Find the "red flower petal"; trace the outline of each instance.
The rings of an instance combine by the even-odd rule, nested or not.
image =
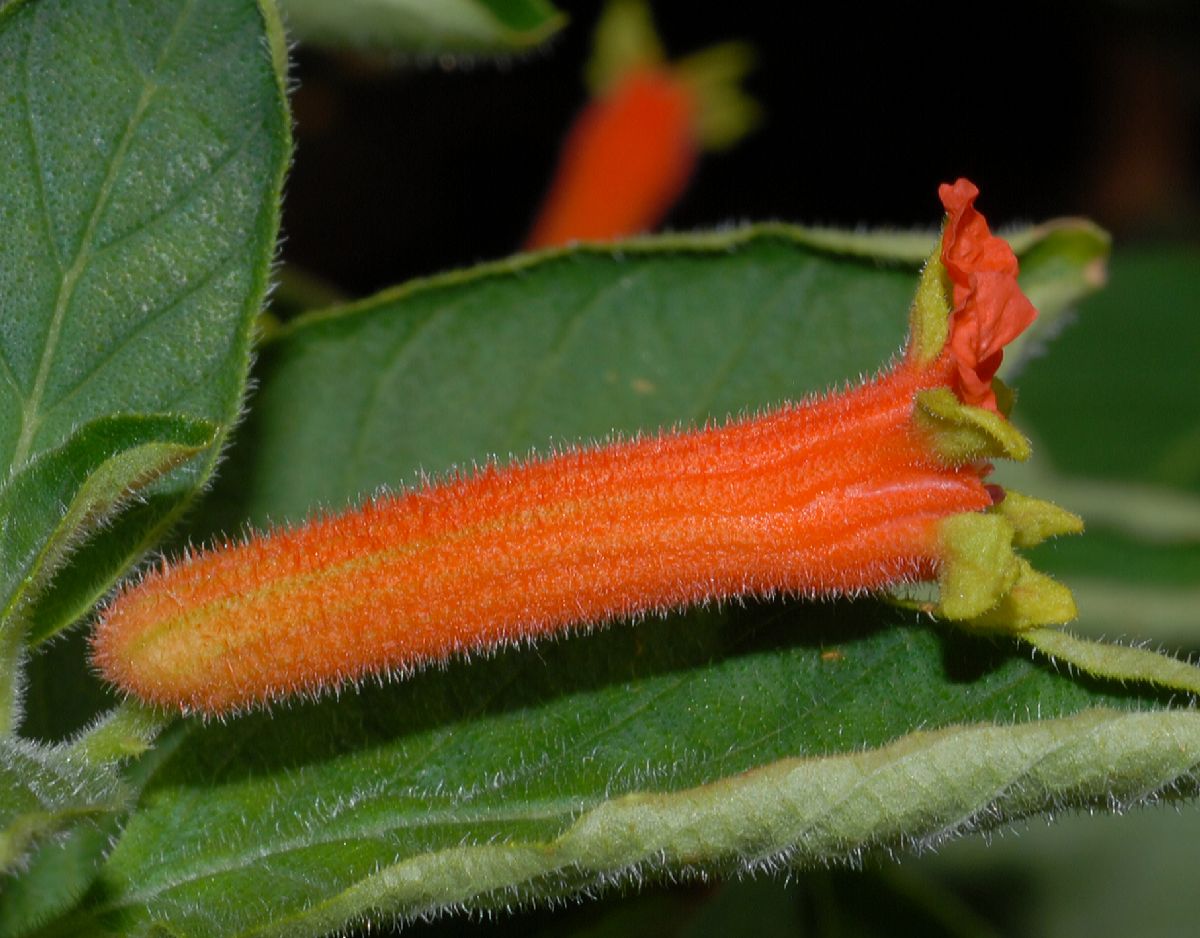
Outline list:
[[[943,240],[942,260],[953,286],[955,310],[952,315],[949,345],[956,368],[958,394],[965,403],[998,411],[991,382],[1002,361],[1004,346],[1021,334],[1036,319],[1036,310],[1020,289],[1017,280],[1018,262],[1009,244],[991,233],[986,220],[973,206],[979,190],[966,179],[960,179],[952,185],[942,184],[939,194],[948,214]]]

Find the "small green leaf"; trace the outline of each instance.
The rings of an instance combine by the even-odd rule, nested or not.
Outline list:
[[[83,820],[99,818],[121,809],[127,804],[128,794],[111,765],[92,764],[60,747],[47,747],[15,738],[0,739],[0,875],[11,872],[22,864],[37,841],[76,825]]]
[[[133,497],[137,491],[211,445],[216,437],[216,427],[209,421],[172,415],[100,417],[87,424],[56,449],[42,451],[0,489],[0,629],[8,626],[10,621],[59,568],[71,550],[77,547],[98,527],[107,522],[122,503]],[[46,636],[35,624],[36,637]]]
[[[548,0],[340,0],[334,4],[323,0],[283,0],[282,5],[290,28],[301,41],[340,46],[345,45],[427,55],[448,54],[497,55],[522,51],[544,42],[567,22]]]
[[[213,423],[222,437],[238,412],[245,381],[252,323],[263,299],[278,220],[278,198],[290,146],[283,82],[282,38],[274,14],[250,2],[71,3],[66,0],[19,0],[0,9],[0,215],[5,221],[0,247],[0,477],[19,478],[91,422],[112,415],[172,414]],[[31,611],[45,637],[85,612],[130,561],[158,540],[211,470],[220,447],[212,446],[144,492],[145,502],[83,548],[54,589],[53,606]]]
[[[101,865],[111,840],[119,830],[117,814],[79,821],[68,830],[46,840],[22,862],[19,870],[0,879],[0,938],[23,938],[36,933],[38,926],[69,909],[87,889]]]

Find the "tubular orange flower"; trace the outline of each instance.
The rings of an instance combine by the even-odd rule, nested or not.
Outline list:
[[[595,98],[580,114],[566,137],[556,173],[524,247],[531,249],[562,245],[578,240],[608,240],[649,230],[657,225],[686,188],[701,150],[729,146],[744,134],[756,120],[756,108],[735,86],[750,65],[748,49],[736,42],[714,47],[675,64],[664,63],[646,6],[631,0],[614,0],[597,27],[596,52],[590,71]]]
[[[694,129],[696,105],[692,89],[665,67],[641,67],[625,75],[615,86],[581,112],[565,141],[559,167],[525,247],[532,249],[566,244],[575,240],[608,240],[653,228],[681,195],[693,171],[698,152]]]
[[[825,596],[883,590],[900,583],[938,578],[944,616],[996,628],[1018,628],[1071,617],[1070,594],[1032,570],[1012,549],[1075,527],[1075,520],[1053,507],[1014,495],[999,500],[985,481],[990,457],[1024,455],[1023,440],[997,412],[963,403],[957,388],[989,381],[995,341],[970,342],[967,355],[959,353],[959,329],[990,337],[1011,334],[1025,311],[1011,300],[989,306],[999,290],[979,290],[975,259],[1000,253],[962,183],[941,193],[950,213],[942,249],[957,298],[959,272],[968,284],[951,316],[950,289],[936,255],[922,275],[906,357],[878,377],[854,389],[719,427],[567,452],[370,501],[359,510],[165,563],[121,591],[101,614],[93,642],[95,662],[107,678],[144,701],[215,714],[380,673],[400,673],[459,654],[632,615],[734,596],[780,593]]]

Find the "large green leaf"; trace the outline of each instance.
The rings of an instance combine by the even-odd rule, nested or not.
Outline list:
[[[617,252],[584,249],[540,258],[523,258],[401,286],[364,302],[313,315],[289,326],[266,348],[262,384],[229,465],[207,503],[200,534],[234,532],[243,524],[301,518],[319,507],[338,507],[381,485],[394,486],[494,455],[504,459],[554,442],[588,440],[680,423],[693,425],[816,393],[879,370],[903,346],[916,266],[934,245],[930,236],[865,235],[770,225],[711,235],[678,235],[627,243]],[[1043,305],[1050,316],[1091,288],[1081,272],[1102,261],[1108,246],[1089,224],[1046,228],[1069,251],[1045,251],[1046,237],[1030,237],[1025,276],[1060,285]]]
[[[505,54],[527,49],[546,40],[565,24],[565,19],[548,0],[337,0],[282,0],[289,25],[299,39],[321,44],[356,46],[433,56],[443,54]]]
[[[63,0],[19,0],[0,11],[0,214],[5,223],[0,253],[0,473],[12,476],[61,445],[83,424],[110,414],[172,413],[214,422],[222,435],[237,414],[244,386],[252,322],[263,297],[277,224],[279,191],[290,145],[283,87],[283,42],[277,22],[251,1],[74,3]],[[214,447],[146,492],[144,503],[83,549],[56,584],[52,605],[31,611],[42,635],[51,634],[83,613],[132,558],[156,541],[215,463]]]
[[[68,929],[104,925],[137,934],[153,920],[180,934],[320,934],[360,918],[503,906],[688,871],[822,863],[868,850],[920,844],[1066,804],[1105,805],[1133,802],[1172,786],[1191,791],[1188,772],[1200,764],[1200,721],[1152,692],[1073,679],[1008,644],[941,632],[900,610],[870,602],[813,604],[785,602],[696,611],[455,665],[401,683],[216,725],[184,722],[165,738],[139,806]],[[561,253],[428,281],[289,326],[261,353],[259,393],[222,481],[207,503],[203,523],[230,528],[343,504],[377,485],[540,444],[702,419],[811,393],[877,366],[900,346],[914,269],[817,247],[805,232],[773,230]]]
[[[218,726],[185,725],[167,743],[172,755],[151,782],[91,893],[87,915],[136,934],[149,913],[184,934],[322,934],[371,909],[412,915],[459,906],[497,906],[696,867],[715,870],[842,860],[864,849],[935,843],[948,836],[1061,805],[1133,801],[1174,783],[1200,761],[1200,719],[1189,713],[1074,713],[1097,704],[1143,709],[1154,701],[1084,687],[1003,647],[942,636],[882,606],[794,605],[674,618],[454,667],[395,687]]]

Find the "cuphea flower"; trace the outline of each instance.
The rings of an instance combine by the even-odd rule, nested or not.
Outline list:
[[[996,409],[994,372],[1003,343],[1029,324],[1031,310],[1016,284],[1016,261],[973,207],[975,188],[962,180],[941,192],[948,214],[941,249],[925,267],[912,311],[908,351],[892,368],[858,387],[720,426],[574,450],[371,500],[360,509],[166,562],[120,592],[101,614],[94,637],[94,659],[103,674],[128,693],[160,705],[219,713],[380,673],[400,673],[459,654],[643,613],[743,595],[839,596],[936,578],[941,590],[934,612],[975,627],[1014,630],[1072,619],[1074,604],[1065,588],[1033,570],[1014,550],[1080,527],[1077,519],[1060,509],[986,484],[991,459],[1027,457],[1028,443]]]

